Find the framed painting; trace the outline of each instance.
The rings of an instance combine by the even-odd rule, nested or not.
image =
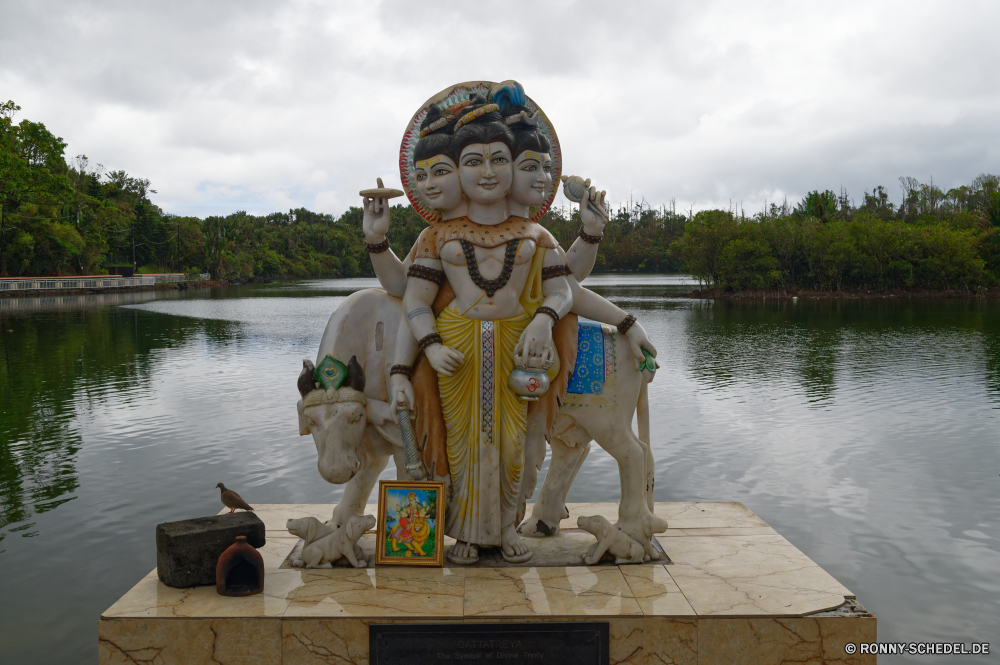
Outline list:
[[[444,482],[422,481],[380,481],[377,523],[378,536],[376,552],[376,565],[443,566],[445,495],[445,486]]]

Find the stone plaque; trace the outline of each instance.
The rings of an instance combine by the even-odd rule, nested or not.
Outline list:
[[[370,624],[369,633],[371,665],[407,664],[416,665],[447,663],[486,663],[503,662],[587,665],[609,665],[609,624],[604,622],[504,622],[500,623],[409,624]]]

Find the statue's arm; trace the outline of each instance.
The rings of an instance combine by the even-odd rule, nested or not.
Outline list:
[[[395,373],[390,376],[389,391],[390,413],[393,419],[398,419],[398,410],[401,392],[407,409],[414,411],[415,398],[411,381],[409,376],[403,374]],[[401,326],[397,332],[395,348],[393,353],[392,364],[410,367],[412,372],[412,367],[419,352],[417,342],[408,326]]]
[[[423,350],[432,367],[440,374],[450,376],[464,360],[463,355],[431,337],[433,335],[440,339],[437,335],[434,315],[431,307],[445,276],[441,260],[434,259],[418,258],[413,263],[414,274],[409,275],[403,299],[403,314],[406,318],[408,326],[420,349],[423,342]]]
[[[408,267],[408,259],[401,261],[387,245],[387,234],[389,226],[390,209],[386,199],[380,197],[375,199],[365,198],[363,212],[363,230],[366,245],[372,265],[380,284],[392,296],[403,297],[406,286],[406,271]]]
[[[574,298],[572,311],[580,316],[609,325],[617,326],[625,320],[628,314],[623,310],[601,296],[582,286],[578,286],[578,291],[574,291]],[[634,364],[637,371],[645,359],[641,349],[645,348],[653,357],[657,355],[656,349],[649,340],[644,328],[636,320],[628,329],[625,336],[633,356]]]
[[[548,250],[543,261],[542,283],[543,301],[536,311],[533,318],[524,330],[514,352],[515,365],[521,367],[538,367],[547,368],[556,355],[552,331],[558,320],[569,313],[573,300],[572,289],[565,273],[557,269],[566,269],[566,264],[563,256],[559,250]],[[551,269],[556,269],[554,274],[546,275]]]
[[[567,263],[573,271],[576,281],[583,281],[591,272],[595,263],[599,247],[599,243],[594,243],[588,242],[578,237],[572,245],[567,254]]]
[[[580,215],[582,223],[581,236],[576,239],[568,252],[566,260],[573,272],[576,279],[581,282],[590,274],[594,266],[603,232],[608,221],[608,217],[605,207],[605,192],[598,192],[595,187],[591,187],[587,196],[581,203]]]
[[[369,256],[376,275],[382,288],[391,295],[398,297],[404,297],[407,281],[406,273],[409,261],[400,261],[390,247],[380,252],[369,252]],[[383,242],[385,237],[381,240],[373,241],[366,237],[366,242],[371,246]]]
[[[431,307],[443,280],[444,271],[440,260],[420,258],[416,260],[413,265],[423,268],[424,277],[413,276],[407,279],[403,297],[403,313],[412,336],[418,341],[432,334],[436,333],[435,320]],[[438,275],[442,276],[441,281],[434,279]]]
[[[547,251],[543,262],[543,275],[542,290],[544,297],[542,305],[553,309],[561,318],[571,311],[573,303],[573,290],[568,279],[574,276],[561,275],[545,279],[545,268],[559,268],[567,265],[566,260],[561,250]]]

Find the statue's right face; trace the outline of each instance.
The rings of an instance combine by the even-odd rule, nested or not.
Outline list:
[[[551,163],[551,155],[525,150],[515,159],[512,185],[510,198],[519,203],[530,206],[542,204],[546,199],[552,186]]]
[[[505,198],[511,187],[513,176],[512,160],[509,148],[504,143],[494,142],[489,144],[472,144],[463,149],[459,161],[459,173],[462,188],[469,200],[479,205],[492,205]]]
[[[462,187],[457,166],[450,158],[444,155],[438,155],[429,159],[418,162],[415,169],[416,189],[419,198],[431,209],[442,211],[452,210],[462,202]]]

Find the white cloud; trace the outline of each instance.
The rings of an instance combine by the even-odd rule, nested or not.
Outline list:
[[[786,194],[793,203],[808,190],[844,187],[855,197],[879,183],[895,192],[898,175],[910,175],[948,187],[969,182],[980,172],[999,172],[1000,46],[993,36],[1000,14],[997,3],[809,3],[794,2],[626,3],[568,2],[447,5],[403,2],[361,3],[174,2],[167,4],[50,1],[0,4],[0,97],[20,103],[23,117],[39,120],[70,143],[66,151],[152,180],[156,202],[168,212],[205,215],[244,209],[260,214],[302,205],[338,215],[378,176],[395,183],[398,145],[406,121],[425,99],[453,82],[517,78],[556,124],[568,171],[592,178],[617,201],[640,196],[657,205],[675,196],[681,209],[742,202],[749,211]]]

